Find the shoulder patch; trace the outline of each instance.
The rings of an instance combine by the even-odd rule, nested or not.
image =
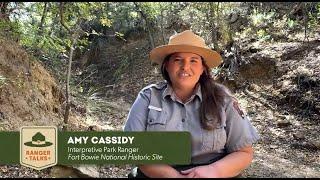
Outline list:
[[[245,115],[242,109],[241,109],[237,100],[234,100],[233,102],[233,106],[242,118],[245,118]]]

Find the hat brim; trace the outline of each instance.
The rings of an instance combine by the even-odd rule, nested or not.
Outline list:
[[[33,144],[31,140],[30,142],[23,143],[25,144],[25,145],[33,147],[44,147],[52,145],[52,143],[50,142],[45,142],[45,144]]]
[[[161,65],[165,57],[169,55],[170,54],[178,52],[185,52],[194,53],[200,55],[204,60],[210,69],[211,68],[216,67],[220,65],[222,62],[222,58],[219,53],[210,49],[200,47],[196,46],[184,45],[164,45],[153,49],[150,53],[150,57],[151,61],[152,61],[160,65]]]

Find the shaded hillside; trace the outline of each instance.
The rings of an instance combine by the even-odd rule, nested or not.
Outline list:
[[[216,76],[217,81],[226,85],[234,92],[245,92],[248,90],[254,93],[262,93],[261,98],[266,99],[268,105],[274,107],[280,107],[276,110],[283,111],[287,111],[310,119],[311,120],[319,121],[320,105],[319,103],[320,65],[318,57],[320,41],[316,35],[313,39],[308,42],[299,41],[287,42],[279,42],[269,43],[257,41],[252,43],[244,42],[239,42],[238,49],[242,57],[232,64],[228,64],[234,57],[231,52],[226,51],[223,55],[224,62],[221,66],[219,72]],[[96,91],[96,95],[115,97],[120,96],[126,97],[126,100],[132,103],[138,93],[142,88],[151,83],[155,83],[162,80],[158,66],[152,65],[148,58],[150,49],[148,41],[144,39],[138,39],[123,43],[112,44],[105,43],[99,50],[101,51],[99,63],[90,63],[89,68],[96,67],[97,73],[89,78],[85,80],[87,86],[97,86]],[[78,80],[88,77],[93,70],[89,71],[84,71]]]
[[[28,55],[25,50],[16,43],[9,40],[0,39],[0,130],[13,131],[19,131],[20,126],[29,125],[54,125],[61,128],[63,109],[64,95],[56,81],[41,64],[39,61],[34,60],[32,56]],[[71,118],[71,122],[77,118],[74,114]]]
[[[135,39],[131,40],[129,36],[129,39],[126,43],[121,40],[108,40],[111,38],[98,38],[92,43],[99,44],[100,40],[104,42],[95,49],[85,53],[85,55],[95,53],[94,58],[90,57],[91,61],[82,69],[78,69],[81,73],[76,78],[76,83],[81,83],[84,89],[83,95],[103,96],[115,98],[118,97],[125,97],[125,100],[131,102],[135,99],[137,94],[140,90],[142,88],[150,83],[154,83],[161,79],[161,76],[158,72],[158,67],[151,64],[152,63],[148,59],[150,48],[149,42],[145,37],[141,39]],[[76,60],[79,65],[85,59],[81,58]],[[112,41],[112,43],[108,42]]]
[[[227,76],[226,73],[219,77],[219,80],[226,84],[235,91],[242,92],[252,91],[257,97],[265,99],[267,104],[275,110],[281,111],[283,113],[291,113],[301,118],[306,118],[312,121],[320,122],[320,106],[319,102],[320,96],[320,61],[319,57],[320,53],[320,42],[316,36],[313,40],[306,42],[301,41],[291,42],[278,42],[270,43],[256,42],[252,44],[245,44],[241,51],[246,62],[237,66],[236,71],[232,76]],[[254,53],[250,52],[254,48]],[[227,71],[231,69],[226,69],[223,71]]]

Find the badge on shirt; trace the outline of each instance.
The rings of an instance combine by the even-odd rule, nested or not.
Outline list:
[[[245,116],[244,112],[240,109],[239,103],[237,101],[233,101],[233,105],[234,107],[242,118],[246,117]]]

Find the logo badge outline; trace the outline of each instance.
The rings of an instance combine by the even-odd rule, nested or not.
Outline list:
[[[24,126],[20,128],[20,164],[24,166],[32,168],[38,170],[40,170],[56,165],[58,160],[57,158],[58,150],[58,132],[56,126]]]

